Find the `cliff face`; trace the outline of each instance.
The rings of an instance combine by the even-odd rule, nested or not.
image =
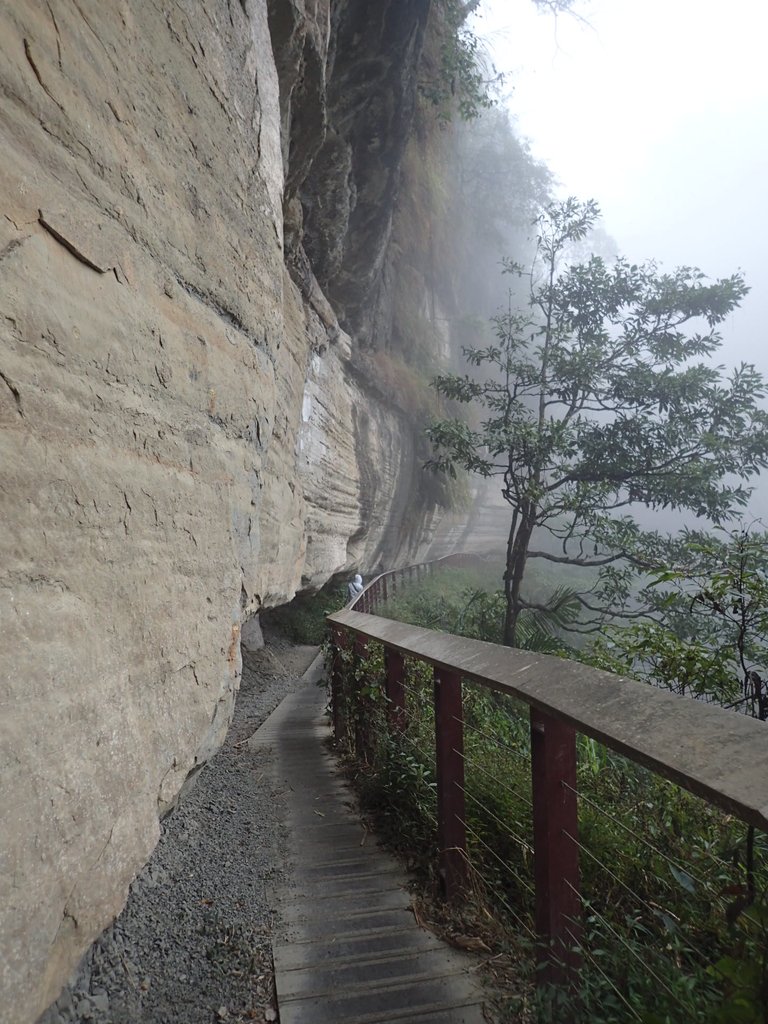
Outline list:
[[[433,510],[427,499],[406,515],[407,489],[419,481],[417,441],[406,419],[349,373],[350,351],[362,343],[386,248],[428,0],[368,4],[358,0],[237,0],[45,3],[36,1],[0,7],[0,498],[0,704],[0,821],[0,1021],[32,1021],[55,995],[85,947],[122,907],[128,884],[157,841],[159,816],[224,737],[239,682],[241,622],[263,605],[277,603],[343,569],[409,557],[427,542]]]

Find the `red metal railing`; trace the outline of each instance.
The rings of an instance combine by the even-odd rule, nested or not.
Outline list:
[[[348,608],[329,616],[335,649],[331,680],[334,726],[338,737],[343,729],[341,651],[352,645],[360,656],[370,642],[383,644],[388,724],[393,731],[404,731],[408,718],[404,659],[416,659],[432,666],[434,677],[435,751],[437,790],[437,827],[441,877],[448,900],[463,891],[468,879],[463,702],[463,681],[522,700],[530,709],[530,758],[534,859],[535,923],[540,963],[539,982],[569,987],[580,967],[581,900],[577,792],[577,732],[588,736],[762,830],[768,828],[768,800],[765,795],[765,780],[768,776],[768,737],[764,724],[568,660],[501,647],[385,619],[374,613],[407,582],[448,568],[478,564],[478,556],[458,555],[378,575]],[[365,746],[365,736],[355,736],[356,745]]]
[[[408,583],[417,582],[445,569],[488,565],[487,560],[480,555],[461,553],[457,553],[423,563],[419,563],[384,572],[374,577],[358,596],[349,604],[349,608],[366,613],[374,613],[379,604],[397,595],[399,589]]]

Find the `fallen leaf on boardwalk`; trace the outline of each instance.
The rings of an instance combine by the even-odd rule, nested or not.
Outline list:
[[[321,812],[316,809],[314,809],[314,813],[319,816],[321,817],[325,817],[325,814]]]
[[[426,926],[419,913],[415,905],[411,905],[411,910],[418,926],[426,930]]]
[[[463,935],[455,935],[449,937],[449,942],[455,946],[462,949],[473,952],[490,952],[490,948],[478,937]]]
[[[503,953],[499,953],[487,959],[479,961],[479,962],[471,967],[470,970],[477,971],[484,969],[491,969],[491,965],[495,965],[496,962],[505,958],[509,959],[507,954]],[[492,969],[490,973],[494,973]]]

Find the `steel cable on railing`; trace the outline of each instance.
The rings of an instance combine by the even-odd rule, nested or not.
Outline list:
[[[498,817],[487,805],[483,803],[467,788],[454,780],[453,784],[460,792],[494,820],[523,850],[532,854],[533,850],[526,840],[516,834],[509,824]],[[513,866],[502,858],[482,839],[477,831],[457,816],[464,826],[504,869],[516,878],[522,887],[533,895],[533,888],[529,881],[523,878]],[[460,756],[466,765],[473,766],[472,761],[468,759],[465,753],[452,747],[452,752]],[[514,791],[507,787],[514,794]]]
[[[523,849],[528,853],[533,854],[533,847],[524,839],[516,834],[510,826],[496,815],[491,809],[480,801],[468,790],[457,782],[453,783],[464,795],[487,814]]]
[[[582,801],[633,838],[638,843],[645,847],[668,864],[672,870],[673,878],[665,878],[653,871],[653,876],[666,890],[675,892],[679,876],[686,876],[694,882],[725,912],[728,908],[728,902],[722,894],[715,891],[713,883],[694,873],[688,866],[684,867],[658,847],[642,836],[585,794],[563,781],[562,786],[574,794]],[[713,854],[709,854],[713,863],[732,873],[733,867]],[[744,919],[758,925],[758,921],[750,914],[746,907],[742,912]],[[612,875],[619,884],[624,884],[616,874]],[[588,856],[593,856],[585,846],[584,849]],[[628,851],[622,851],[623,855],[629,857]],[[608,867],[600,864],[610,874]],[[640,896],[630,889],[635,896]]]
[[[433,701],[432,694],[426,688],[420,689],[415,688],[404,682],[402,685],[404,690],[415,698],[421,704],[429,704],[431,709],[433,705]]]
[[[670,919],[674,920],[682,932],[685,927],[676,913],[668,907],[652,903],[630,886],[614,872],[602,861],[584,844],[564,830],[563,834],[576,845],[580,852],[584,854],[595,863],[620,886],[641,906],[650,913],[652,917],[658,920],[661,914],[666,914]],[[702,963],[706,963],[722,978],[727,980],[727,977],[718,966],[716,962],[712,963],[711,954],[695,941],[687,930],[685,934],[685,941],[692,951],[698,956]],[[613,933],[612,927],[595,908],[593,901],[585,901],[591,911],[607,925]],[[654,877],[657,881],[666,882],[658,874],[654,873]],[[566,884],[573,889],[571,883],[565,878]]]
[[[499,747],[511,753],[529,765],[531,760],[530,756],[524,753],[517,748],[489,734],[475,726],[467,723],[465,718],[464,723],[465,731],[473,733],[487,739]]]
[[[622,946],[643,966],[644,971],[658,983],[667,993],[677,1005],[687,1012],[690,1012],[690,1008],[680,1001],[676,994],[657,973],[650,968],[646,959],[641,956],[627,941],[594,906],[591,902],[586,902],[586,907],[589,913],[599,920]],[[564,879],[566,884],[579,899],[581,895],[568,880]]]
[[[531,807],[533,806],[530,797],[524,795],[509,785],[501,782],[497,776],[492,775],[475,760],[468,757],[466,751],[459,751],[453,748],[453,752],[462,757],[467,765],[474,768],[503,789]],[[480,736],[491,741],[498,748],[521,757],[529,762],[531,760],[522,755],[515,749],[487,733],[472,726],[468,726],[465,719],[461,719],[454,715],[450,715],[451,720],[463,728],[464,734],[469,733]]]
[[[599,870],[588,868],[587,877],[595,882],[600,895],[600,911],[590,902],[585,903],[595,925],[595,941],[603,930],[613,938],[607,943],[610,951],[583,949],[585,958],[636,1020],[643,1019],[622,994],[621,988],[628,987],[632,1001],[652,999],[653,984],[680,1007],[685,1006],[676,990],[679,984],[683,999],[688,998],[689,986],[699,979],[704,986],[702,996],[712,987],[709,966],[713,953],[704,954],[690,935],[684,935],[682,929],[692,932],[696,939],[712,940],[718,949],[724,939],[717,909],[723,908],[739,915],[744,912],[735,908],[739,901],[728,904],[726,893],[738,891],[733,885],[718,892],[742,868],[735,859],[743,841],[732,826],[720,832],[717,819],[699,815],[690,819],[708,829],[694,845],[695,868],[683,867],[678,854],[681,844],[657,829],[671,826],[677,834],[680,813],[684,824],[687,804],[675,802],[658,821],[652,804],[634,803],[634,799],[647,780],[640,774],[636,780],[617,786],[595,784],[595,791],[599,793],[605,788],[609,801],[617,801],[616,809],[631,825],[602,807],[590,796],[561,780],[560,784],[588,808],[582,815],[587,844],[580,842],[574,836],[564,829],[560,832]],[[512,806],[510,797],[531,808],[533,802],[501,779],[508,775],[516,784],[519,774],[511,758],[531,763],[531,758],[522,751],[527,747],[523,739],[518,746],[508,740],[522,734],[523,717],[502,707],[494,700],[478,700],[475,704],[467,703],[464,721],[454,717],[453,725],[463,725],[468,749],[466,753],[453,749],[454,755],[461,754],[469,778],[463,785],[454,779],[449,780],[480,813],[470,816],[475,823],[485,815],[488,824],[479,826],[480,832],[463,822],[477,846],[476,853],[483,847],[509,877],[531,892],[531,887],[512,866],[520,858],[508,842],[513,841],[527,856],[532,846],[518,833],[517,823],[527,815],[516,808],[512,816],[512,826],[504,820],[505,807]],[[405,735],[406,741],[422,761],[434,765],[436,753],[427,754],[423,747],[432,745],[426,737],[427,706],[434,711],[429,683],[416,676],[412,685],[404,684],[401,692],[416,702],[413,718],[421,725],[414,735]],[[712,850],[719,837],[733,843],[734,861],[730,866]],[[659,956],[658,942],[673,952],[674,963],[647,962],[645,950]],[[602,968],[601,955],[614,957],[619,989]],[[367,608],[375,611],[380,607],[383,587],[379,582],[367,597]],[[489,878],[498,878],[497,871],[483,854],[477,860],[486,866]],[[676,763],[661,753],[662,770],[654,774],[673,778],[663,768]],[[502,901],[519,925],[532,934],[508,903]],[[620,966],[624,948],[630,952],[630,968]],[[642,965],[651,990],[634,967],[635,961]],[[497,674],[490,674],[486,692],[500,681]],[[577,880],[565,877],[566,884],[577,896]],[[697,954],[709,973],[701,975],[695,961]],[[654,901],[659,891],[669,894],[663,901],[668,907]],[[385,625],[370,629],[372,633],[387,636]],[[660,790],[657,801],[665,808],[666,790]],[[401,580],[399,586],[405,589],[409,582],[400,574],[392,577]],[[613,762],[607,756],[600,759],[600,766]],[[643,837],[647,828],[656,842]],[[426,664],[441,666],[426,655]],[[512,854],[512,864],[505,860],[503,853]],[[739,888],[747,897],[751,893],[742,884]],[[596,984],[598,993],[603,985],[595,979],[589,985]],[[744,920],[755,922],[754,917],[744,913]],[[498,763],[499,773],[495,775],[491,766]],[[669,845],[672,855],[658,847]],[[587,845],[594,840],[596,853]],[[621,917],[626,911],[626,931]],[[626,792],[633,798],[627,807]],[[604,817],[609,824],[601,823],[598,816]],[[437,826],[437,818],[430,815],[432,822]],[[482,678],[474,685],[483,686]],[[627,896],[639,909],[634,909]],[[613,1001],[606,989],[606,997]]]
[[[532,926],[516,911],[512,907],[502,894],[500,894],[497,888],[494,888],[494,899],[504,907],[515,921],[521,926],[531,939],[536,940],[536,935]],[[482,840],[468,823],[459,818],[469,834],[474,836],[482,846],[484,845]],[[486,886],[489,884],[476,867],[472,866],[474,872]],[[499,860],[498,856],[489,847],[489,852]],[[520,879],[522,885],[525,885],[524,880]],[[502,865],[509,868],[502,860]]]
[[[596,802],[563,781],[561,784],[599,813],[617,825],[626,833],[664,860],[679,875],[688,875],[703,890],[708,890],[711,896],[722,901],[722,897],[714,893],[709,883],[685,869],[671,857],[607,811]],[[657,920],[668,920],[679,921],[674,911],[657,904],[653,905],[614,871],[613,871],[588,848],[566,832],[569,839],[577,844],[578,848],[600,867],[611,879],[625,890],[638,904],[642,906]],[[634,959],[643,965],[648,975],[654,978],[668,994],[675,1004],[687,1010],[684,1004],[669,985],[645,962],[643,955],[633,948],[617,929],[610,925],[607,919],[590,904],[596,918],[602,922],[615,940],[630,951]],[[479,806],[518,843],[521,839],[485,805],[474,797],[471,790],[464,788],[465,796]],[[689,933],[685,940],[689,950],[698,955],[702,964],[708,964],[712,958],[693,939]],[[498,785],[506,789],[519,799],[521,795],[512,788],[501,783],[478,764],[473,762],[472,767],[492,779]],[[665,889],[674,890],[674,880],[665,878],[654,872],[652,877]],[[473,730],[483,738],[491,740],[490,736],[482,730]],[[517,873],[513,871],[512,866],[506,863],[506,868],[514,873],[519,881],[523,881]],[[721,860],[713,856],[713,861],[725,867],[729,867]],[[607,974],[599,968],[602,977],[610,982]],[[488,845],[479,840],[489,853],[493,853]],[[465,757],[465,763],[469,764],[474,760],[470,757]],[[499,748],[508,749],[506,744],[498,743]],[[630,1007],[634,1016],[639,1018],[634,1009]],[[722,977],[722,972],[718,969],[716,973]],[[567,884],[573,889],[571,883],[566,879]],[[748,920],[750,915],[745,915]],[[611,988],[615,987],[611,982]]]
[[[599,911],[591,901],[585,901],[585,908],[592,918],[598,920],[601,924],[636,960],[641,966],[644,974],[648,976],[667,993],[677,1007],[689,1018],[691,1011],[691,1006],[682,1000],[678,994],[668,985],[666,981],[649,967],[647,955],[649,949],[647,944],[643,944],[643,955],[634,949],[624,936],[613,927],[604,914]],[[565,883],[574,894],[580,896],[579,892],[565,879]],[[600,971],[604,978],[608,980],[607,975]],[[655,952],[657,957],[663,956],[659,952]],[[583,953],[587,951],[583,946],[582,948]],[[594,954],[588,954],[591,958]]]
[[[533,807],[532,799],[520,793],[507,783],[500,782],[498,776],[494,776],[476,761],[466,756],[466,754],[462,754],[466,764],[473,768],[490,780],[500,788],[521,801],[529,807]]]
[[[482,846],[504,870],[509,872],[518,880],[520,884],[530,895],[534,895],[534,889],[531,883],[522,877],[511,864],[503,859],[480,835],[473,827],[458,815],[457,818],[465,828],[468,834],[473,836],[480,846]]]
[[[416,728],[420,726],[422,730],[429,732],[431,738],[434,742],[434,711],[432,703],[427,696],[406,686],[403,691],[413,699],[401,709],[406,719],[408,728]],[[428,717],[428,721],[419,720],[419,714]]]
[[[419,754],[422,759],[424,764],[428,766],[433,766],[435,761],[435,755],[424,750],[406,732],[397,734],[406,742]]]
[[[644,897],[630,886],[622,879],[586,846],[565,830],[561,833],[574,843],[581,853],[582,852],[599,867],[632,897],[653,915],[656,916],[656,908]],[[674,913],[669,911],[665,908],[658,908],[670,913],[674,917]]]
[[[645,1019],[629,1002],[614,982],[599,964],[593,955],[582,948],[582,956],[593,966],[630,1012],[636,1020],[642,1023]]]
[[[665,860],[676,870],[682,870],[703,887],[707,887],[709,883],[696,876],[687,868],[682,868],[667,854],[628,826],[617,817],[611,814],[585,794],[571,786],[564,780],[561,785],[576,795],[579,800],[589,805],[640,843],[644,845],[658,856]],[[713,861],[730,870],[731,866],[711,854]]]

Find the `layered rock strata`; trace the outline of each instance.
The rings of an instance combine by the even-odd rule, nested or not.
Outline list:
[[[344,65],[341,55],[365,4],[242,1],[34,2],[0,5],[0,466],[0,705],[0,1022],[31,1022],[54,997],[86,946],[122,907],[129,882],[156,844],[159,817],[223,739],[240,679],[240,624],[264,605],[276,604],[344,569],[407,558],[428,539],[432,508],[408,509],[408,488],[418,481],[418,443],[407,420],[348,373],[352,316],[341,322],[305,253],[325,254],[323,281],[355,310],[353,255],[374,235],[350,231],[355,216],[368,226],[378,203],[383,212],[361,274],[369,294],[380,258],[403,140],[393,128],[399,102],[406,106],[427,3],[383,4],[361,44],[372,54],[379,24],[382,119],[366,102],[366,64]],[[330,140],[344,139],[359,199],[340,232],[316,213],[334,186],[326,173]],[[338,107],[356,75],[357,110],[367,111],[369,137],[360,139]],[[378,137],[387,138],[385,177],[374,175]],[[312,244],[305,247],[304,213],[312,196]],[[342,65],[349,73],[329,99],[328,82]],[[280,74],[272,60],[271,19]],[[298,63],[301,79],[287,86]],[[386,73],[400,61],[404,75]]]

